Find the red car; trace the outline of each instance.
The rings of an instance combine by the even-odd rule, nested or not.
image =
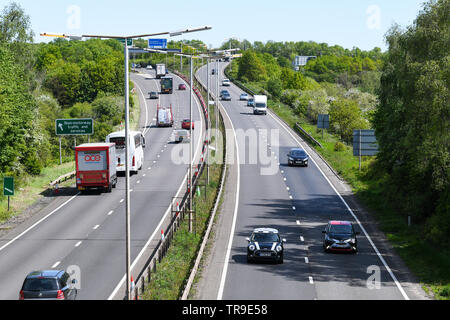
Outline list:
[[[184,84],[179,84],[178,89],[181,90],[186,90],[186,85]]]
[[[190,128],[191,121],[188,119],[186,119],[182,121],[182,126],[181,124],[182,129],[189,130]],[[192,129],[194,129],[194,123],[192,123]]]

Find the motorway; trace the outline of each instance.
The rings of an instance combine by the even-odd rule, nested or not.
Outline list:
[[[218,75],[220,80],[219,90],[226,89],[231,93],[232,101],[220,101],[227,116],[231,120],[236,136],[239,163],[238,192],[235,203],[235,214],[230,229],[230,238],[226,248],[218,248],[210,265],[224,265],[220,284],[206,283],[203,288],[219,288],[213,293],[202,297],[206,299],[253,299],[257,300],[272,299],[300,300],[329,299],[346,300],[383,299],[400,300],[415,297],[411,292],[407,292],[395,275],[363,226],[358,223],[357,216],[344,201],[321,168],[312,159],[307,167],[287,167],[287,152],[293,147],[304,146],[299,137],[269,110],[268,115],[253,115],[251,107],[247,107],[245,101],[238,101],[242,90],[233,84],[229,87],[222,87],[223,70],[227,63],[220,62],[220,71],[210,77],[210,83],[215,84]],[[281,237],[286,239],[284,259],[284,264],[250,264],[246,262],[246,239],[256,227],[270,227],[278,229]],[[358,254],[342,254],[324,253],[322,246],[322,232],[329,220],[348,220],[353,222],[356,230],[362,232],[358,237]],[[206,85],[206,66],[197,71],[197,77]],[[210,65],[209,70],[216,67],[215,63]]]
[[[48,269],[66,269],[70,266],[76,266],[80,271],[80,288],[77,299],[121,299],[125,292],[117,291],[125,277],[125,178],[119,176],[117,187],[110,193],[102,193],[90,192],[82,195],[74,189],[71,196],[58,196],[45,208],[0,239],[0,299],[18,299],[21,286],[27,274],[33,270]],[[141,171],[130,177],[131,199],[131,261],[133,266],[146,245],[159,241],[160,233],[160,223],[166,214],[173,197],[179,190],[183,191],[187,173],[188,163],[173,163],[173,154],[180,155],[180,144],[173,144],[172,129],[179,128],[183,119],[189,118],[189,90],[179,91],[178,84],[183,82],[179,77],[174,76],[174,94],[162,94],[158,100],[148,100],[148,91],[160,91],[159,82],[155,80],[153,72],[142,71],[142,74],[131,73],[130,78],[137,86],[141,110],[140,130],[144,133],[147,142],[144,151],[145,162]],[[174,113],[175,124],[174,128],[159,128],[155,127],[156,107],[157,102],[163,106],[172,105]],[[194,140],[194,156],[201,153],[201,140],[205,126],[198,102],[194,97],[193,110],[195,125]],[[132,275],[136,276],[139,270],[132,270]],[[186,154],[189,144],[184,144]]]

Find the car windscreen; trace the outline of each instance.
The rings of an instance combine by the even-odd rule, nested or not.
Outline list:
[[[58,287],[57,280],[53,278],[29,278],[31,279],[26,279],[26,280],[23,286],[23,290],[26,291],[45,291],[58,290]]]
[[[254,233],[251,240],[255,242],[279,242],[279,235],[275,233]]]
[[[352,234],[352,226],[350,225],[330,225],[330,231],[328,232],[335,234]]]
[[[256,103],[255,107],[256,106],[258,108],[265,108],[266,106],[266,104],[264,103]]]
[[[108,139],[110,142],[115,143],[115,145],[116,149],[120,149],[125,148],[125,137],[112,137]]]
[[[291,154],[294,156],[301,157],[306,156],[306,155],[305,151],[301,150],[293,150],[295,151],[291,151]]]

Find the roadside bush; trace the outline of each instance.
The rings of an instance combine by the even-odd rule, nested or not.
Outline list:
[[[334,146],[334,151],[337,152],[341,152],[345,150],[345,145],[341,142],[337,141]]]

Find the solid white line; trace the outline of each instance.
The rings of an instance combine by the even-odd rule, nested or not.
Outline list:
[[[79,191],[77,194],[73,196],[65,202],[51,212],[47,215],[35,223],[20,234],[11,240],[1,247],[0,246],[0,251],[2,250],[14,242],[25,234],[31,230],[40,223],[46,219],[50,216],[68,203],[81,193]]]
[[[75,246],[75,247],[79,247],[77,246],[81,245],[82,241],[80,241],[76,243]]]
[[[57,261],[51,268],[55,268],[59,265],[61,261]]]
[[[336,189],[328,178],[317,164],[311,156],[311,159],[323,176],[340,199],[344,204],[349,212],[353,217],[361,229],[371,245],[380,260],[383,264],[398,288],[405,300],[409,300],[408,296],[390,268],[371,239],[367,232],[358,219],[347,203]],[[301,142],[291,133],[289,129],[287,129],[286,125],[281,122],[269,111],[269,115],[282,126],[291,137],[305,150],[305,149]]]
[[[142,133],[145,137],[146,131],[148,131],[149,130],[148,125],[149,125],[148,120],[148,108],[146,100],[142,92],[142,91],[137,83],[133,81],[133,82],[140,92],[142,96],[145,106],[146,113],[146,117],[145,124],[146,124],[143,132]]]
[[[147,242],[137,256],[133,262],[130,267],[131,272],[147,248],[153,240],[156,234],[160,235],[159,234],[160,230],[161,230],[161,226],[167,217],[170,212],[171,214],[172,204],[170,204],[162,218]],[[125,273],[122,278],[117,285],[107,300],[111,300],[114,298],[118,291],[125,281],[126,277]],[[202,141],[201,137],[198,141],[197,147],[195,151],[191,165],[193,164],[197,156],[199,149]],[[188,173],[187,172],[179,188],[176,193],[176,197],[184,185],[188,177]],[[203,112],[200,108],[199,102],[195,99],[194,99],[201,117],[203,120],[202,112]],[[200,121],[200,132],[202,132],[203,125],[203,121]]]
[[[227,253],[226,251],[225,261],[223,269],[222,274],[217,300],[222,300],[223,292],[225,284],[228,266],[229,263],[231,250],[235,229],[237,217],[239,200],[240,186],[240,176],[239,147],[234,127],[230,117],[225,109],[222,104],[222,109],[223,109],[231,124],[234,136],[236,150],[237,166],[237,175],[238,177],[237,182],[237,186],[234,212],[233,216],[232,227],[229,238],[228,242]]]

